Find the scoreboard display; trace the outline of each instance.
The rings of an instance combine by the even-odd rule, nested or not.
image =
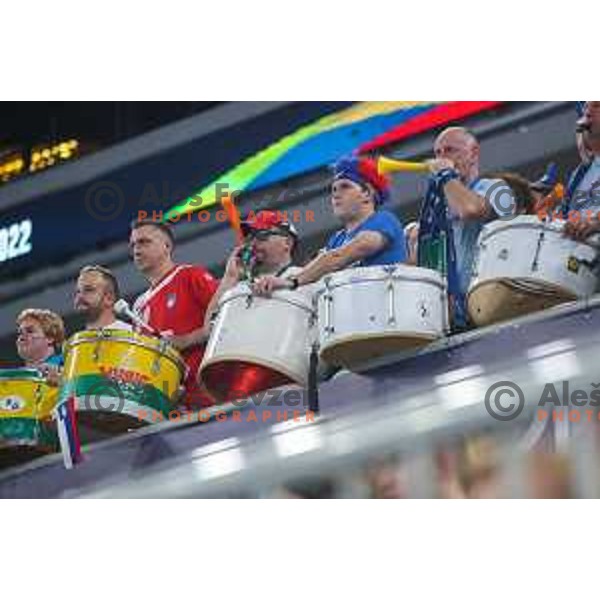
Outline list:
[[[41,218],[49,218],[50,214],[43,214],[48,211],[43,209],[44,200],[40,200],[37,207],[26,206],[8,211],[0,215],[0,274],[6,274],[11,270],[10,265],[14,264],[34,266],[26,259],[34,252],[34,215],[39,215],[35,220],[39,226]],[[11,150],[0,155],[0,185],[7,183],[22,175],[39,172],[79,157],[80,144],[78,140],[70,139],[51,144],[41,145],[36,145],[28,152],[20,150]],[[49,247],[44,250],[49,252]],[[60,243],[57,238],[55,242]]]
[[[2,198],[10,198],[11,186],[22,182],[0,183],[0,280],[15,279],[38,270],[61,264],[77,256],[98,251],[127,240],[131,223],[141,211],[167,213],[177,203],[202,189],[221,174],[233,168],[296,129],[352,103],[348,102],[298,102],[279,107],[272,111],[214,132],[176,147],[130,163],[126,166],[102,175],[99,179],[64,187],[44,190],[34,199],[2,209]],[[67,140],[50,146],[37,148],[27,156],[22,156],[17,170],[16,156],[5,156],[4,164],[10,172],[37,172],[73,158],[81,149],[77,140]],[[92,154],[78,162],[85,170],[84,160],[95,160]]]
[[[0,155],[0,183],[6,183],[20,176],[30,173],[38,172],[73,159],[79,157],[79,142],[73,139],[59,142],[55,144],[35,146],[30,152],[15,150],[8,151]]]
[[[0,264],[32,253],[32,244],[31,240],[33,225],[31,219],[24,219],[1,228],[0,229]]]

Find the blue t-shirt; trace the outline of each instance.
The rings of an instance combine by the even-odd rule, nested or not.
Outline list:
[[[62,354],[58,353],[47,358],[43,363],[51,366],[55,366],[60,368],[64,367],[64,359]]]
[[[399,219],[392,213],[385,210],[376,212],[357,227],[349,232],[344,229],[339,231],[331,237],[326,247],[328,251],[341,248],[352,242],[361,232],[370,231],[380,233],[386,239],[387,243],[383,250],[372,256],[366,258],[351,266],[354,267],[367,267],[402,263],[406,262],[406,245],[403,227]]]
[[[64,369],[64,358],[61,353],[57,353],[48,357],[39,364],[39,367],[47,366],[56,367],[60,369]],[[25,364],[24,366],[21,362],[21,366],[27,369],[35,369],[38,367],[34,366]]]

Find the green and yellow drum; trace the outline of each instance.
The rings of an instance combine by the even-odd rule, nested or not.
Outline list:
[[[57,452],[59,448],[58,437],[52,413],[56,405],[59,394],[58,388],[49,385],[38,370],[32,369],[14,369],[10,370],[0,370],[0,466],[5,467],[19,464],[46,454]]]
[[[167,416],[173,409],[180,396],[180,386],[185,374],[185,364],[178,352],[165,341],[131,332],[119,330],[97,330],[78,333],[66,342],[64,349],[65,363],[60,397],[62,401],[71,398],[75,398],[78,425],[84,442],[91,441],[85,431],[87,427],[110,435],[121,433],[151,423],[156,423]]]

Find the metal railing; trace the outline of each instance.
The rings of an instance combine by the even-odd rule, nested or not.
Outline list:
[[[492,435],[498,446],[504,486],[502,496],[519,498],[529,496],[525,466],[528,454],[545,439],[551,439],[553,449],[569,463],[571,495],[580,498],[600,497],[598,460],[595,447],[597,414],[595,407],[590,422],[569,423],[569,418],[553,422],[540,419],[538,401],[548,383],[568,381],[571,390],[587,389],[598,373],[597,353],[600,332],[580,345],[572,340],[561,340],[532,351],[528,362],[516,357],[491,371],[475,366],[435,378],[429,387],[388,407],[376,407],[377,398],[371,398],[373,409],[344,417],[316,419],[315,423],[284,423],[273,425],[265,435],[249,440],[231,438],[194,450],[186,456],[133,480],[115,480],[95,489],[78,491],[77,496],[98,498],[121,497],[143,498],[188,497],[271,497],[278,488],[306,479],[329,478],[337,482],[340,497],[360,495],[343,484],[370,463],[384,456],[399,455],[409,466],[408,497],[426,498],[438,496],[434,462],[437,449],[474,435]],[[483,400],[488,390],[499,381],[512,381],[520,387],[526,400],[522,412],[509,422],[492,418],[488,403]]]

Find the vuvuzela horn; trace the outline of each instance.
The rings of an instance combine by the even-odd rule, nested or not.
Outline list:
[[[380,157],[378,160],[378,171],[380,175],[382,175],[394,172],[402,172],[425,173],[429,171],[429,169],[426,163],[404,161],[392,159],[385,157]]]

